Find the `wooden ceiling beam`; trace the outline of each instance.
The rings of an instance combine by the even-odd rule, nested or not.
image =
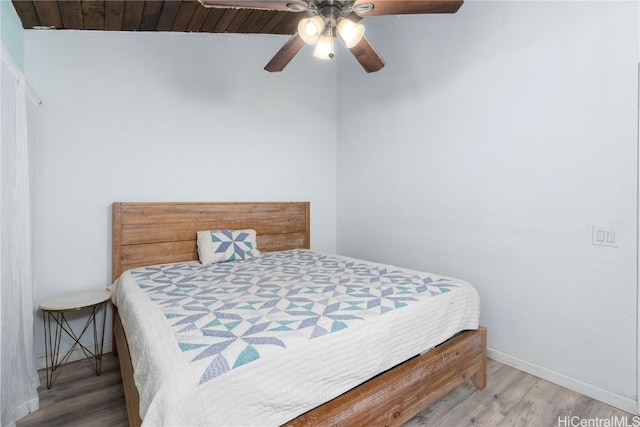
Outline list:
[[[191,32],[197,32],[201,31],[201,29],[209,13],[210,9],[202,6],[198,3],[190,20],[187,26],[186,31]]]
[[[280,24],[287,14],[287,12],[279,11],[278,10],[272,17],[265,25],[262,30],[265,33],[271,33],[274,27]]]
[[[60,14],[57,1],[38,1],[33,3],[35,10],[39,19],[40,26],[52,26],[56,28],[64,28]]]
[[[28,29],[41,25],[40,21],[34,6],[33,1],[21,0],[13,0],[12,2],[22,22],[23,28]]]
[[[288,24],[283,27],[283,33],[286,34],[295,34],[297,31],[299,20],[305,17],[305,15],[302,15],[298,13],[290,13],[288,17],[287,18],[287,23]]]
[[[285,15],[278,25],[276,25],[272,28],[271,33],[278,34],[294,34],[297,30],[297,25],[299,20],[302,16],[297,13],[283,12]]]
[[[238,29],[242,26],[249,16],[255,10],[247,9],[240,9],[226,30],[226,32],[230,33],[234,33],[238,32]]]
[[[127,0],[125,3],[124,11],[124,16],[122,22],[122,30],[129,31],[136,31],[140,30],[141,26],[142,20],[145,4],[145,0]]]
[[[85,30],[104,30],[105,26],[105,6],[103,1],[82,0],[82,7],[84,27]]]
[[[157,30],[159,19],[163,5],[163,1],[155,1],[145,1],[141,22],[140,31],[153,31]]]
[[[252,28],[248,28],[247,32],[252,33],[261,33],[266,25],[271,20],[273,16],[277,12],[273,12],[269,11],[270,12],[265,12],[255,23]]]
[[[124,2],[123,0],[110,0],[105,2],[105,14],[104,29],[108,31],[118,31],[122,30],[125,11]]]
[[[67,1],[59,2],[59,10],[61,17],[62,23],[65,29],[74,29],[79,30],[84,29],[83,14],[82,4],[80,0],[71,0]]]
[[[254,27],[260,18],[261,18],[266,14],[268,14],[268,11],[263,11],[257,10],[250,14],[247,18],[242,25],[238,28],[237,32],[242,33],[250,33],[252,28]]]
[[[214,28],[212,32],[217,33],[222,33],[227,31],[227,29],[237,14],[239,9],[224,9],[224,12],[220,19]]]
[[[209,12],[206,18],[201,27],[201,31],[206,32],[212,32],[224,13],[224,9],[209,9]]]
[[[195,9],[198,4],[197,0],[183,0],[180,6],[173,25],[172,31],[177,32],[184,32],[187,28],[192,16],[193,16]]]
[[[162,7],[156,29],[159,31],[171,31],[173,27],[177,14],[182,2],[174,0],[165,0]]]

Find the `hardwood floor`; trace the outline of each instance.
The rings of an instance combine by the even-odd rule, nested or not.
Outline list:
[[[72,427],[99,426],[106,426],[115,427],[128,425],[123,390],[118,361],[110,353],[104,355],[101,376],[96,376],[88,361],[81,360],[63,365],[58,371],[51,388],[46,390],[45,370],[39,370],[41,384],[38,390],[40,401],[40,409],[26,416],[17,423],[17,427],[45,426],[49,427],[58,426]]]
[[[611,421],[609,425],[635,425],[633,415],[489,359],[488,386],[483,390],[478,390],[469,382],[460,386],[407,423],[404,427],[433,426],[451,427],[476,426],[566,426],[582,424],[570,424],[569,417],[579,417],[576,422],[582,419],[622,419],[626,417],[626,423],[615,424]],[[40,409],[19,421],[16,427],[47,426],[107,426],[111,427],[128,426],[122,386],[117,358],[108,353],[103,360],[102,374],[98,377],[92,374],[89,364],[83,360],[64,365],[49,391],[43,386],[39,387]],[[45,384],[44,371],[40,371],[41,383]],[[564,425],[558,422],[566,417]]]
[[[469,382],[460,386],[408,422],[404,427],[430,426],[438,427],[465,426],[532,426],[567,427],[575,425],[634,425],[633,415],[570,390],[489,359],[488,364],[487,387],[483,390],[478,390]],[[597,418],[604,419],[615,417],[626,419],[627,423],[589,424],[587,420]],[[578,417],[571,423],[571,417]],[[559,423],[559,419],[567,420]]]

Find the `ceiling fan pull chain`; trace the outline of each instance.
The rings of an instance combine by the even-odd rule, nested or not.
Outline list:
[[[331,6],[331,17],[330,22],[331,40],[330,51],[328,57],[333,60],[334,56],[334,47],[335,31],[335,27],[334,12],[335,8]],[[329,2],[332,4],[332,1]]]

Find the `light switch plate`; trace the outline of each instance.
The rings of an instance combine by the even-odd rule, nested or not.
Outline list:
[[[592,245],[600,246],[613,247],[619,247],[620,239],[620,232],[618,227],[610,226],[606,227],[602,226],[592,226]]]

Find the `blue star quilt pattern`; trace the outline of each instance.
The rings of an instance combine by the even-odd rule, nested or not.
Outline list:
[[[143,291],[161,308],[175,335],[177,344],[188,361],[198,369],[199,385],[224,373],[258,360],[270,353],[280,351],[303,340],[311,340],[349,328],[372,316],[379,316],[414,303],[421,298],[438,296],[458,286],[452,280],[392,267],[304,250],[264,253],[258,258],[203,266],[196,262],[145,267],[131,270],[131,274]]]

